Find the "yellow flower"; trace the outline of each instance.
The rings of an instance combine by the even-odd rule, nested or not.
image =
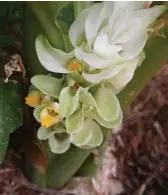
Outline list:
[[[41,126],[48,128],[54,125],[55,125],[62,120],[62,119],[59,113],[59,104],[56,102],[55,102],[50,105],[46,107],[42,110],[40,114]]]
[[[32,107],[36,107],[36,106],[40,105],[41,101],[43,97],[43,94],[38,90],[32,90],[25,98],[25,102],[28,106]]]
[[[72,59],[69,61],[67,69],[71,71],[76,71],[80,73],[81,73],[83,69],[82,64],[80,61],[74,58],[75,59]]]

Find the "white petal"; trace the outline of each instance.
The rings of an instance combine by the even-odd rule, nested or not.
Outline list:
[[[85,30],[87,41],[89,47],[90,49],[92,45],[101,26],[107,17],[111,14],[113,7],[113,2],[104,2],[102,3],[98,3],[92,6],[93,8],[90,13],[86,19],[85,26]]]
[[[157,17],[165,10],[165,6],[158,6],[156,7],[155,7],[147,9],[143,9],[135,11],[132,16],[129,20],[131,27],[128,31],[121,36],[116,39],[118,40],[114,40],[114,36],[113,38],[113,42],[116,43],[123,43],[132,40],[136,38],[146,31],[147,31],[147,27],[154,22]]]
[[[100,57],[94,53],[88,53],[84,52],[81,48],[77,47],[76,49],[75,47],[74,53],[75,51],[75,56],[77,56],[79,60],[82,60],[92,67],[96,69],[99,69],[107,67],[111,65],[121,64],[120,63],[122,62],[122,58],[116,53],[113,55],[109,57],[111,58],[107,59],[102,59],[104,58]]]
[[[90,12],[86,19],[85,24],[85,32],[87,40],[87,42],[90,49],[91,47],[91,46],[96,37],[99,27],[101,23],[101,13],[100,15],[101,9],[103,5],[102,3],[98,3],[92,6],[93,7],[92,12]]]
[[[70,145],[69,137],[66,138],[62,140],[58,138],[55,136],[51,136],[49,139],[49,143],[51,150],[53,153],[57,153],[60,154],[65,152],[69,149]]]
[[[146,32],[147,32],[147,30],[142,28],[143,27],[138,27],[134,26],[134,27],[130,29],[125,33],[121,36],[119,36],[116,40],[112,40],[114,44],[119,44],[131,41],[134,41],[136,37],[137,38],[141,36]],[[139,21],[134,22],[137,24],[138,22]]]
[[[148,33],[146,32],[142,33],[144,34],[140,34],[142,35],[138,37],[138,38],[131,41],[129,41],[123,44],[123,49],[121,53],[120,52],[120,56],[126,60],[130,60],[138,56],[142,51],[145,45],[148,38]]]
[[[127,13],[133,10],[135,6],[135,2],[126,1],[122,2],[124,1],[115,1],[114,4],[114,8],[113,8],[111,17],[109,18],[108,25],[109,29],[113,31],[114,33],[115,31],[119,26],[123,20],[124,20],[127,15]]]
[[[108,80],[108,81],[112,83],[112,85],[116,88],[118,92],[123,89],[128,82],[133,78],[134,73],[136,69],[139,64],[140,61],[141,63],[143,59],[144,61],[144,56],[138,56],[136,59],[128,61],[125,64],[125,68],[124,68],[115,76]]]
[[[129,11],[133,10],[136,10],[142,8],[143,8],[143,7],[147,1],[116,1],[115,0],[114,5],[116,9],[131,10]]]
[[[127,29],[129,29],[131,18],[132,20],[132,13],[129,12],[129,11],[124,14],[126,15],[122,15],[117,19],[116,19],[113,25],[113,29],[112,30],[109,34],[109,43],[112,44],[120,43],[121,42],[117,42],[116,39],[119,39],[117,38],[123,36],[128,33],[126,32],[130,30]],[[134,27],[137,28],[137,27],[138,26]]]
[[[121,70],[121,72],[118,72],[120,73],[110,79],[109,82],[111,82],[113,85],[117,90],[118,91],[122,90],[122,89],[132,78],[136,69],[136,66],[128,66]]]
[[[118,2],[114,2],[114,9],[112,13],[113,13],[109,19],[108,24],[108,26],[111,31],[111,32],[109,36],[111,37],[112,34],[112,38],[109,40],[112,42],[119,36],[121,36],[123,32],[129,29],[130,24],[134,10],[136,10],[140,8],[142,8],[145,3],[145,2],[126,1],[124,1],[126,2],[116,1]],[[138,24],[133,25],[137,28],[138,26]],[[143,20],[144,22],[144,19]]]
[[[71,72],[69,71],[65,68],[66,64],[69,60],[73,58],[73,52],[72,52],[68,54],[60,50],[54,48],[50,45],[48,41],[44,36],[41,35],[37,37],[35,44],[38,57],[40,62],[44,67],[46,69],[49,71],[59,73],[67,73]]]
[[[84,72],[82,73],[84,74],[82,74],[85,79],[92,83],[98,83],[103,80],[108,79],[116,75],[124,68],[122,65],[115,65],[117,66],[107,68],[101,71],[100,73],[96,74],[88,74]]]
[[[85,36],[85,22],[86,18],[88,15],[90,11],[90,8],[83,10],[79,15],[76,20],[75,19],[71,26],[69,31],[69,35],[71,42],[74,47],[78,45],[80,45],[83,40]]]
[[[117,8],[119,12],[121,10],[119,9],[126,10],[130,10],[130,11],[135,9],[136,3],[135,1],[115,1],[114,4],[116,10]]]
[[[158,5],[160,6],[155,6],[151,8],[138,10],[134,12],[133,16],[141,18],[141,21],[143,21],[142,24],[143,27],[146,28],[153,22],[157,19],[156,18],[160,16],[167,8],[167,7],[163,5]]]
[[[97,12],[97,9],[101,9],[98,7],[102,7],[102,3],[97,3],[93,5],[87,9],[83,10],[79,15],[77,18],[73,23],[70,28],[69,32],[69,36],[73,46],[76,47],[74,46],[79,46],[82,42],[83,40],[84,42],[85,34],[85,23],[86,19],[88,16],[90,14]],[[90,21],[92,24],[93,26],[96,23],[94,18],[91,16],[88,17],[90,17]],[[88,33],[88,29],[91,34],[92,34],[91,29],[88,28],[86,35]],[[93,24],[91,19],[94,19],[94,23]],[[90,23],[89,24],[90,26]]]
[[[104,33],[103,33],[99,35],[98,35],[94,43],[93,47],[93,51],[101,56],[105,58],[108,58],[114,55],[118,52],[122,50],[122,46],[120,45],[111,45],[109,44],[108,35]]]

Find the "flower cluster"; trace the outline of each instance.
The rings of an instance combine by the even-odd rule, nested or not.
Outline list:
[[[148,37],[148,32],[153,21],[165,10],[165,6],[157,6],[147,9],[143,8],[143,4],[139,2],[105,2],[94,4],[89,8],[82,11],[70,27],[69,36],[74,49],[70,53],[66,53],[58,49],[53,48],[44,36],[38,36],[35,44],[38,57],[41,64],[49,71],[63,74],[62,78],[58,79],[50,75],[36,75],[31,80],[32,85],[26,100],[26,104],[34,108],[34,117],[41,125],[37,133],[39,139],[44,140],[48,139],[51,151],[55,153],[62,153],[68,150],[71,144],[73,144],[83,149],[88,149],[100,146],[103,141],[103,132],[106,129],[116,128],[122,123],[122,112],[119,101],[116,96],[132,78],[137,67],[140,66],[145,57],[143,50]]]

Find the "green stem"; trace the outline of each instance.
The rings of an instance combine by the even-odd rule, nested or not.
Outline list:
[[[38,21],[34,16],[32,11],[28,5],[27,7],[26,3],[23,10],[24,17],[23,28],[23,45],[24,51],[23,49],[24,57],[24,65],[26,69],[28,77],[30,78],[36,74],[38,73],[41,74],[45,74],[46,72],[46,71],[40,63],[37,56],[35,49],[35,41],[37,36],[41,33],[43,33],[43,29],[41,25],[40,25]]]
[[[74,12],[75,18],[77,18],[77,17],[82,10],[90,7],[91,3],[90,1],[75,1],[73,2]]]
[[[33,2],[29,1],[28,3],[36,17],[40,23],[48,39],[52,46],[63,50],[65,49],[63,37],[58,27],[57,27],[52,19],[52,13],[50,9],[48,4],[45,2]]]

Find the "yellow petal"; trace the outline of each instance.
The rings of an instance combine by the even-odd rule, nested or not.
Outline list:
[[[81,73],[83,69],[82,64],[81,62],[75,59],[71,59],[73,60],[70,60],[68,64],[67,69],[71,71],[76,71],[80,73]]]
[[[61,117],[59,114],[59,108],[58,103],[55,102],[53,103],[49,106],[46,107],[41,111],[40,116],[41,126],[48,128],[58,123],[59,121],[60,123]]]
[[[31,91],[28,95],[28,96],[25,97],[25,102],[28,106],[32,107],[36,107],[36,106],[40,105],[42,98],[42,93],[41,92],[37,90],[35,90]]]

